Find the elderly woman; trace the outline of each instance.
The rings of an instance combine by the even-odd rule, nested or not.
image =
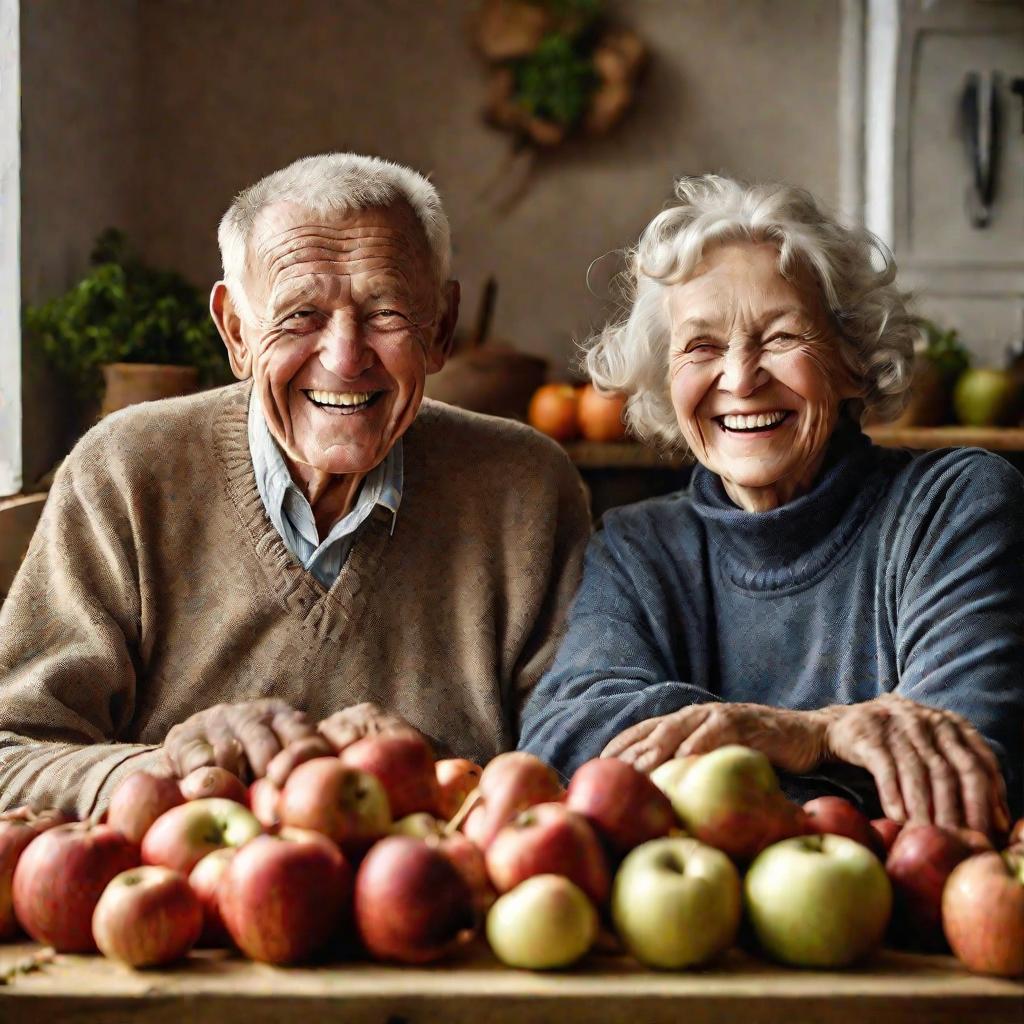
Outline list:
[[[621,757],[648,772],[667,759],[738,743],[761,749],[779,769],[792,796],[840,792],[897,820],[922,819],[992,831],[1008,827],[1006,775],[1014,808],[1019,808],[1024,675],[1024,479],[1000,457],[972,448],[914,454],[874,446],[859,428],[864,417],[892,418],[905,403],[916,327],[893,283],[895,270],[889,253],[867,233],[842,228],[810,195],[787,186],[755,186],[711,176],[679,181],[676,202],[653,220],[630,255],[631,308],[622,322],[606,328],[587,353],[587,367],[598,386],[628,394],[627,420],[640,436],[687,447],[699,463],[686,490],[608,513],[588,550],[585,573],[559,654],[524,710],[520,744],[567,773],[596,755]]]

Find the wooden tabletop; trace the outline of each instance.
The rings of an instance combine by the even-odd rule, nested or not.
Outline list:
[[[584,1020],[630,1024],[865,1024],[911,1021],[916,1024],[1017,1024],[1024,1020],[1024,984],[972,975],[951,958],[884,951],[865,967],[838,972],[804,971],[779,968],[735,950],[715,969],[673,973],[648,971],[622,956],[593,955],[572,971],[543,974],[504,969],[484,949],[475,949],[452,963],[425,968],[392,967],[366,963],[283,969],[252,963],[220,951],[200,951],[173,970],[136,971],[98,957],[58,956],[29,973],[11,972],[11,966],[27,963],[40,948],[28,944],[0,946],[0,975],[9,979],[0,989],[0,1020],[5,1024],[86,1024],[129,1020],[152,1024],[266,1024],[289,1021],[394,1024],[502,1024],[509,1022],[575,1024]]]

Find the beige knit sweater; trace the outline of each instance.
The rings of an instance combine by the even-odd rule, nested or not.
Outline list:
[[[524,426],[426,401],[405,438],[405,491],[393,535],[381,508],[364,525],[339,578],[328,591],[290,555],[266,514],[257,489],[247,442],[247,383],[192,397],[149,403],[110,416],[83,437],[58,474],[27,556],[0,614],[0,810],[30,802],[87,813],[102,805],[121,776],[153,763],[170,727],[212,704],[278,696],[318,720],[347,705],[369,700],[397,713],[435,740],[440,750],[483,762],[514,743],[519,706],[554,653],[565,610],[577,582],[590,524],[581,481],[558,446]]]

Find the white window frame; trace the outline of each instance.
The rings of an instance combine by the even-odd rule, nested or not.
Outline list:
[[[22,487],[22,399],[20,240],[20,83],[19,0],[0,0],[0,498],[18,493]]]

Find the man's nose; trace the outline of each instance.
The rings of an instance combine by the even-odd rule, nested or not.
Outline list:
[[[374,353],[366,343],[358,323],[349,318],[334,316],[321,333],[318,357],[325,370],[340,378],[353,380],[370,367],[373,363]]]
[[[759,353],[755,350],[746,350],[730,347],[726,353],[719,385],[721,389],[739,397],[745,397],[756,391],[767,379],[767,370],[761,365]]]

